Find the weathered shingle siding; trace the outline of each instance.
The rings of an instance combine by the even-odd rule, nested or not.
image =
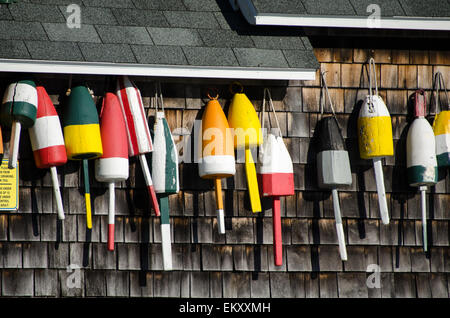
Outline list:
[[[316,54],[326,75],[351,158],[353,184],[339,192],[349,258],[347,262],[340,261],[335,231],[331,195],[317,187],[315,165],[314,128],[319,117],[320,81],[273,82],[243,81],[245,91],[260,112],[263,86],[271,88],[277,115],[294,162],[296,194],[282,199],[283,265],[278,268],[273,265],[272,230],[272,214],[270,202],[262,202],[267,209],[263,214],[255,215],[249,210],[243,164],[238,163],[236,176],[223,181],[227,234],[218,235],[214,195],[211,182],[199,179],[196,163],[180,163],[181,193],[170,196],[173,260],[174,272],[163,272],[159,220],[149,213],[145,184],[141,170],[135,159],[130,160],[130,180],[116,185],[116,248],[114,252],[107,251],[107,187],[91,178],[93,214],[93,229],[87,233],[79,162],[71,162],[58,169],[66,215],[62,226],[58,221],[48,172],[35,170],[27,131],[23,131],[20,152],[20,211],[0,213],[0,250],[1,296],[85,297],[105,296],[114,297],[444,297],[449,297],[450,271],[449,229],[450,215],[450,178],[448,172],[428,194],[429,212],[430,254],[422,252],[421,219],[418,194],[405,184],[405,143],[407,124],[407,110],[405,103],[416,88],[424,87],[429,101],[431,84],[423,85],[438,69],[450,75],[448,52],[423,51],[317,49]],[[394,159],[385,159],[384,171],[391,218],[391,225],[382,225],[379,216],[375,184],[370,162],[359,159],[355,119],[355,106],[367,93],[368,82],[364,63],[371,54],[379,61],[379,89],[391,112],[395,147]],[[212,85],[218,87],[223,107],[230,100],[229,81],[190,81],[161,79],[167,117],[172,129],[180,126],[193,130],[193,121],[200,118],[204,102],[204,90]],[[59,101],[67,88],[68,76],[38,75],[39,81],[46,87],[59,112],[64,105]],[[149,108],[154,85],[151,79],[135,78],[150,116],[154,116],[154,110]],[[379,264],[381,272],[381,289],[366,288],[367,268],[369,264]],[[74,76],[84,78],[97,97],[103,94],[106,81],[103,76]],[[3,91],[13,75],[2,73],[0,79],[0,86]],[[3,127],[5,149],[8,149],[9,129]]]

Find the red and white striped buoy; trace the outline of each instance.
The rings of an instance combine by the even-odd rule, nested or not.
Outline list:
[[[61,220],[65,218],[57,174],[56,166],[64,165],[67,161],[67,155],[60,120],[52,102],[44,87],[39,86],[36,88],[38,100],[37,117],[34,125],[29,130],[30,139],[36,166],[41,169],[45,169],[50,168],[55,199],[56,199],[58,216]]]
[[[139,90],[127,76],[122,76],[118,78],[117,87],[117,95],[119,98],[120,103],[127,130],[129,156],[139,156],[139,158],[150,197],[156,215],[160,216],[159,206],[145,155],[145,154],[153,151],[152,141],[143,104],[141,95]]]

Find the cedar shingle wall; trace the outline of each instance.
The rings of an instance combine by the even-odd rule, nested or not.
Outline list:
[[[273,265],[272,246],[272,224],[270,202],[265,202],[266,211],[256,216],[249,211],[243,164],[237,164],[237,175],[224,182],[227,233],[223,236],[217,234],[214,193],[210,182],[199,179],[196,163],[180,164],[181,192],[170,197],[174,272],[163,272],[159,220],[148,212],[148,199],[140,167],[135,159],[131,159],[130,180],[116,185],[116,249],[113,253],[106,250],[107,228],[107,188],[94,180],[93,162],[90,163],[93,210],[93,233],[86,233],[84,203],[79,162],[71,162],[59,168],[66,218],[63,226],[58,224],[49,173],[34,168],[28,134],[23,132],[20,151],[20,211],[0,214],[0,280],[2,296],[47,296],[244,297],[449,297],[450,275],[449,223],[450,219],[450,178],[448,172],[441,171],[441,180],[429,193],[429,214],[430,252],[427,256],[422,251],[419,195],[405,183],[405,145],[407,126],[407,99],[418,87],[427,89],[428,102],[434,72],[440,69],[450,90],[450,56],[449,52],[331,49],[315,49],[326,77],[351,158],[353,184],[339,192],[348,249],[348,262],[340,261],[335,231],[331,194],[317,188],[313,139],[314,127],[319,117],[320,81],[265,82],[244,80],[245,91],[259,111],[264,86],[271,87],[278,118],[294,163],[296,195],[282,199],[283,267],[277,268]],[[391,224],[387,226],[380,224],[375,183],[370,161],[359,159],[356,130],[357,104],[367,93],[368,81],[364,63],[373,55],[377,62],[379,90],[392,115],[395,155],[385,160],[384,168],[386,188],[390,206]],[[192,131],[194,119],[200,119],[205,88],[212,85],[220,89],[222,106],[230,100],[227,81],[175,80],[165,79],[162,85],[168,121],[172,128],[184,127]],[[47,89],[58,109],[68,82],[67,77],[43,75],[38,77]],[[381,267],[381,289],[366,288],[367,267],[371,263]],[[152,79],[136,79],[148,108],[153,94]],[[84,78],[97,95],[102,95],[107,84],[104,77],[73,77]],[[2,90],[11,79],[12,74],[1,74]],[[9,141],[9,131],[3,127],[4,141]],[[78,270],[68,269],[68,265],[81,268],[77,277]]]

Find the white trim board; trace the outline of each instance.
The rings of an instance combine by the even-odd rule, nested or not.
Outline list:
[[[313,16],[278,15],[271,14],[264,14],[251,17],[255,25],[297,26],[306,27],[331,27],[354,28],[381,29],[425,30],[448,31],[450,30],[450,19],[443,19],[435,18],[431,19],[421,18],[412,18],[402,17],[382,18],[378,21],[364,17],[340,17],[332,16],[328,17],[324,16],[319,17]]]
[[[258,13],[251,0],[237,0],[241,12],[249,23],[255,25],[289,26],[306,27],[329,27],[381,29],[425,30],[446,31],[450,31],[450,18],[446,17],[410,17],[404,16],[384,17],[382,16],[377,20],[370,16],[327,16],[323,15],[321,16],[294,14]]]
[[[68,74],[110,75],[152,76],[157,77],[207,78],[228,79],[248,79],[271,80],[315,80],[316,69],[310,69],[279,68],[247,67],[234,67],[194,66],[162,65],[119,63],[83,62],[12,59],[0,59],[0,72],[7,72],[45,73]]]

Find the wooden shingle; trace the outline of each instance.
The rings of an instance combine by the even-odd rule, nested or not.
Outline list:
[[[191,272],[190,275],[190,297],[195,298],[208,298],[210,295],[210,273],[206,272]]]
[[[108,271],[106,277],[106,295],[113,297],[128,297],[130,293],[129,280],[129,272],[123,271],[118,271],[112,272]]]
[[[31,269],[9,269],[2,271],[2,281],[1,279],[2,287],[2,296],[33,296],[34,288],[34,271]]]
[[[271,294],[270,281],[270,275],[271,274],[262,272],[260,273],[255,273],[252,277],[250,281],[251,294],[251,298],[269,298]]]
[[[22,268],[23,261],[22,254],[22,244],[18,243],[2,242],[0,245],[0,264],[1,268]]]
[[[57,270],[47,269],[35,269],[34,272],[34,296],[39,297],[54,297],[59,296],[58,279],[58,274]]]
[[[223,295],[223,284],[222,273],[220,272],[210,272],[210,297],[213,298],[221,298]]]
[[[320,298],[338,298],[338,296],[337,275],[334,273],[321,273],[320,275],[319,273],[320,289]]]
[[[85,273],[85,282],[86,296],[89,297],[103,297],[107,295],[106,290],[106,280],[107,276],[105,271],[95,270],[86,270]]]
[[[415,276],[414,274],[406,273],[394,273],[394,288],[395,292],[394,293],[396,298],[414,298],[416,295],[417,289],[416,291]]]
[[[48,256],[47,249],[48,243],[44,242],[33,242],[31,243],[26,243],[22,244],[23,260],[23,268],[48,268]]]
[[[246,298],[250,297],[250,285],[251,277],[250,273],[244,272],[224,272],[222,276],[223,276],[223,298]]]
[[[338,286],[338,290],[339,298],[368,298],[368,288],[366,285],[366,275],[363,273],[337,273]]]
[[[153,273],[150,272],[134,271],[129,272],[130,278],[130,297],[153,297]]]

